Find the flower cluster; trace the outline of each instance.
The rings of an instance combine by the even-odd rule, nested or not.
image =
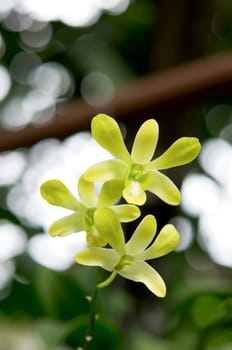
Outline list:
[[[141,215],[138,206],[144,205],[146,201],[146,190],[151,192],[170,205],[178,205],[181,199],[179,190],[171,180],[159,170],[187,164],[198,156],[201,147],[197,138],[185,137],[179,139],[170,146],[161,156],[152,160],[157,144],[159,131],[157,122],[153,119],[148,120],[142,124],[136,135],[132,148],[131,155],[127,150],[118,124],[114,119],[104,114],[99,114],[92,119],[91,128],[92,135],[99,144],[113,155],[115,159],[107,160],[93,165],[84,172],[78,182],[78,200],[60,180],[49,180],[41,185],[41,196],[51,204],[69,209],[73,213],[54,222],[50,227],[49,232],[51,236],[63,236],[85,230],[88,247],[77,254],[76,261],[80,264],[92,266],[100,266],[111,273],[108,279],[98,285],[99,288],[104,287],[111,283],[117,274],[134,281],[144,283],[149,290],[159,297],[164,297],[166,293],[165,283],[157,271],[145,261],[156,258],[169,253],[178,245],[179,235],[174,226],[170,224],[165,225],[156,236],[156,220],[154,216],[148,215],[142,219],[129,241],[126,243],[121,223],[133,221]],[[95,190],[95,182],[103,182],[98,196]],[[117,204],[121,197],[125,200],[126,204]]]

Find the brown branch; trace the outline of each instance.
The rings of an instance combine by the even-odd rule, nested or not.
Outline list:
[[[145,111],[156,111],[172,104],[181,103],[191,98],[195,98],[202,99],[202,96],[210,93],[214,93],[229,87],[232,88],[232,52],[222,54],[204,58],[156,73],[142,78],[132,82],[131,85],[116,93],[111,106],[111,111],[107,108],[103,108],[100,112],[110,112],[116,119],[127,121],[138,115],[144,116]],[[8,150],[20,147],[30,146],[42,139],[53,137],[62,138],[81,130],[89,128],[91,118],[99,112],[79,99],[75,99],[58,107],[56,115],[50,123],[37,127],[30,125],[21,130],[13,131],[0,130],[0,151]]]

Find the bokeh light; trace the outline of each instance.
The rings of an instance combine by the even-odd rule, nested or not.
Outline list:
[[[25,91],[20,94],[13,94],[2,107],[0,121],[3,127],[8,128],[22,128],[31,123],[39,124],[48,122],[55,114],[57,101],[58,102],[65,99],[71,98],[75,88],[73,79],[68,70],[62,65],[56,62],[50,62],[42,64],[40,57],[37,54],[28,52],[21,51],[12,58],[10,65],[10,72],[15,82],[26,87]],[[2,88],[2,97],[5,97],[8,89],[3,78],[3,83],[0,88]]]
[[[52,34],[53,32],[51,23],[42,22],[34,21],[28,29],[20,32],[20,37],[22,41],[22,42],[26,47],[31,48],[35,50],[40,50],[50,43],[48,42],[51,40]]]
[[[2,65],[0,65],[0,97],[0,101],[4,100],[8,93],[9,93],[11,86],[11,78],[9,73],[7,69],[7,68]]]
[[[61,20],[66,24],[72,26],[84,26],[92,24],[98,19],[100,12],[98,8],[94,4],[94,2],[88,1],[78,1],[72,0],[60,1],[58,2],[53,0],[48,2],[45,0],[21,0],[20,3],[21,8],[33,18],[42,21],[46,21]]]
[[[2,0],[0,7],[0,17],[2,25],[6,31],[19,33],[19,50],[10,56],[9,65],[9,71],[5,66],[0,66],[0,102],[8,97],[4,104],[0,106],[0,123],[3,128],[12,129],[18,129],[23,128],[29,124],[48,123],[55,114],[57,102],[72,98],[76,89],[73,74],[62,64],[55,61],[49,61],[45,59],[45,63],[41,62],[47,56],[39,53],[46,49],[51,42],[54,33],[52,21],[61,21],[67,25],[77,27],[89,26],[95,23],[103,12],[116,15],[125,11],[130,4],[130,0],[88,0],[77,1],[73,0],[54,2],[56,1],[20,0]],[[83,99],[92,106],[98,108],[108,105],[114,96],[115,82],[121,75],[115,72],[116,64],[120,57],[114,57],[111,48],[106,56],[110,53],[113,60],[106,70],[101,71],[101,65],[96,64],[91,71],[91,56],[87,60],[87,64],[80,88]],[[53,38],[53,50],[64,48],[64,42]],[[6,50],[5,43],[0,32],[0,57],[4,55]],[[102,62],[102,58],[95,58],[95,62]],[[10,84],[12,79],[15,84]],[[108,72],[111,66],[114,67]],[[108,59],[102,65],[104,66]],[[12,93],[8,95],[11,89]]]
[[[199,241],[204,249],[209,252],[212,259],[217,263],[228,267],[232,267],[232,239],[230,227],[231,227],[232,223],[231,215],[232,211],[232,201],[222,197],[218,203],[216,210],[210,213],[201,216],[199,220],[199,231],[200,237]]]
[[[114,86],[113,82],[110,78],[110,77],[103,73],[99,72],[92,72],[88,74],[87,74],[83,80],[81,86],[81,93],[84,100],[89,104],[96,107],[101,107],[108,104],[112,101],[114,94]]]
[[[26,158],[25,154],[19,151],[11,151],[7,152],[4,152],[0,153],[0,166],[1,170],[0,175],[0,186],[10,185],[15,183],[20,177],[26,165]]]
[[[21,227],[13,224],[5,220],[0,220],[0,261],[4,261],[21,254],[25,249],[26,243],[26,235],[25,233]]]
[[[206,174],[189,174],[184,180],[182,186],[182,207],[184,211],[194,217],[198,217],[199,221],[198,229],[199,233],[198,239],[200,244],[209,254],[213,260],[217,263],[228,267],[232,267],[232,238],[230,229],[231,225],[232,199],[232,187],[231,183],[232,171],[232,146],[224,140],[220,139],[211,139],[203,144],[202,151],[199,159],[200,163]]]
[[[30,116],[24,113],[23,104],[23,99],[19,97],[14,97],[9,100],[9,101],[1,110],[1,117],[0,121],[2,126],[5,128],[13,129],[12,128],[18,129],[23,127],[27,125],[30,121]]]
[[[41,65],[37,67],[31,72],[30,79],[30,83],[32,87],[40,91],[49,96],[53,96],[54,98],[58,98],[58,97],[70,95],[69,92],[73,93],[73,82],[71,76],[66,68],[60,64],[55,62],[50,62]]]
[[[229,194],[228,191],[231,187],[232,167],[232,146],[227,142],[221,139],[212,139],[204,143],[201,154],[199,159],[201,165],[205,172],[212,176],[222,187],[222,189],[226,187],[227,196]]]
[[[1,0],[0,5],[0,11],[2,14],[6,14],[13,9],[16,4],[16,1],[18,0]]]
[[[174,250],[178,252],[183,251],[189,248],[194,238],[193,235],[193,228],[190,220],[182,216],[174,216],[170,221],[170,223],[174,225],[179,233],[180,237],[179,243],[176,249]]]
[[[198,216],[205,212],[213,210],[217,205],[218,201],[220,197],[220,190],[215,182],[210,178],[204,175],[200,174],[189,174],[184,180],[182,184],[182,190],[181,188],[182,197],[182,201],[181,205],[184,210],[189,214],[193,216]]]
[[[16,181],[7,194],[7,205],[9,209],[27,225],[33,227],[42,227],[45,233],[34,235],[30,240],[28,244],[28,250],[31,257],[40,264],[55,270],[64,270],[73,264],[75,254],[82,248],[85,243],[85,233],[76,234],[63,238],[52,238],[47,234],[48,228],[53,221],[61,217],[69,214],[70,210],[49,205],[46,201],[41,198],[39,189],[42,182],[55,178],[61,180],[68,186],[75,196],[78,196],[77,191],[77,181],[80,176],[87,167],[98,161],[111,158],[110,154],[103,149],[94,141],[89,132],[81,132],[68,138],[62,142],[54,139],[50,139],[42,141],[32,147],[26,155],[27,165],[25,168],[25,159],[22,167],[25,172],[18,170],[18,174],[22,174],[21,178],[16,182],[17,178],[11,180],[11,184]],[[13,152],[7,153],[9,161],[15,156]],[[7,174],[3,175],[7,179]]]
[[[39,56],[33,53],[27,52],[22,51],[22,52],[17,53],[13,58],[10,64],[10,71],[12,76],[15,81],[21,84],[28,84],[30,75],[35,68],[41,65],[41,60]]]
[[[28,29],[31,25],[33,21],[31,17],[27,14],[21,13],[14,11],[12,11],[3,19],[2,24],[7,30],[14,32],[20,32],[25,30]]]
[[[103,0],[82,0],[78,1],[74,0],[63,0],[58,2],[54,0],[50,1],[42,0],[1,0],[0,13],[5,16],[3,23],[9,30],[16,31],[22,31],[28,29],[33,20],[36,20],[44,22],[59,20],[70,26],[75,26],[79,27],[88,26],[95,23],[99,18],[103,11],[107,11],[112,14],[119,14],[125,11],[130,4],[130,0],[111,0],[107,1]]]
[[[131,2],[128,0],[94,0],[95,4],[104,10],[108,10],[111,14],[119,14],[125,11]]]
[[[8,260],[0,261],[0,291],[7,287],[8,285],[11,281],[14,276],[15,270],[15,264],[13,260],[11,259]],[[0,300],[1,298],[1,293],[0,295]],[[4,294],[3,295],[4,297]]]
[[[27,116],[27,123],[31,122],[32,123],[38,124],[45,123],[52,119],[54,115],[55,111],[55,105],[56,101],[51,94],[47,94],[38,90],[31,90],[25,97],[22,102],[23,115]]]
[[[74,259],[76,254],[82,249],[86,247],[86,243],[85,232],[79,232],[66,237],[54,237],[52,238],[46,234],[43,233],[35,235],[29,240],[28,247],[28,251],[33,260],[42,265],[54,270],[60,271],[65,270],[74,264]]]
[[[26,320],[17,324],[15,321],[9,320],[6,322],[3,318],[0,321],[0,334],[1,344],[3,344],[3,349],[10,350],[10,349],[25,350],[47,350],[43,343],[41,338],[38,333],[38,331],[33,323]]]

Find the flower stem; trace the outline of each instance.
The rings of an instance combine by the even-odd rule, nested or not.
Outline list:
[[[94,289],[92,296],[87,297],[90,303],[89,320],[85,337],[84,343],[83,350],[87,350],[88,348],[89,343],[92,341],[93,337],[93,330],[96,318],[96,304],[98,291],[97,284],[96,282]],[[97,282],[97,272],[96,274],[96,280]]]
[[[98,289],[104,288],[108,286],[115,278],[117,274],[118,273],[114,270],[107,279],[102,282],[98,283],[97,286]]]
[[[96,276],[96,282],[92,296],[88,296],[87,299],[88,299],[90,303],[89,320],[89,321],[85,337],[84,344],[83,348],[79,349],[87,350],[88,348],[89,343],[92,341],[93,337],[93,330],[95,322],[97,318],[96,311],[96,304],[98,292],[99,289],[107,287],[114,279],[116,277],[117,273],[116,271],[113,271],[107,279],[102,282],[98,283],[97,282],[98,271],[97,269]]]

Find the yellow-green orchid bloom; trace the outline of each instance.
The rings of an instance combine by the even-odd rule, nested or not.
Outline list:
[[[197,138],[189,137],[183,137],[174,142],[161,156],[151,161],[155,151],[158,139],[159,130],[158,123],[153,119],[148,120],[143,123],[137,133],[133,144],[131,154],[127,150],[119,127],[116,121],[112,118],[103,114],[99,114],[92,119],[91,128],[92,135],[99,144],[117,158],[101,162],[90,167],[84,174],[85,179],[93,182],[109,180],[115,178],[121,179],[124,184],[122,194],[127,203],[142,205],[146,202],[146,195],[145,191],[147,190],[155,194],[161,199],[167,203],[173,205],[178,205],[181,199],[179,191],[173,182],[165,175],[160,172],[160,170],[174,167],[186,164],[196,158],[200,151],[201,146]]]
[[[144,261],[147,260],[157,258],[169,253],[178,245],[179,239],[179,235],[174,226],[170,224],[164,226],[155,240],[152,244],[150,244],[155,235],[157,226],[155,217],[151,215],[147,215],[139,224],[129,241],[125,244],[124,235],[120,223],[116,215],[110,208],[104,210],[99,209],[95,216],[95,224],[102,237],[110,244],[113,249],[109,248],[95,247],[90,247],[79,252],[76,257],[77,262],[84,265],[95,266],[99,266],[112,273],[108,279],[97,286],[100,288],[106,286],[112,281],[117,274],[134,281],[144,283],[151,292],[160,297],[166,296],[166,287],[162,278],[154,268]]]
[[[78,191],[80,199],[79,201],[60,180],[49,180],[42,184],[40,190],[42,197],[50,204],[68,209],[75,212],[54,222],[53,222],[49,229],[50,236],[65,236],[76,232],[85,231],[87,232],[86,239],[89,246],[103,246],[108,242],[99,233],[95,225],[95,216],[100,208],[104,211],[106,207],[111,207],[121,222],[128,222],[134,220],[140,216],[140,211],[135,205],[112,205],[120,198],[122,190],[122,182],[117,179],[105,182],[102,186],[98,197],[95,190],[94,184],[87,181],[81,176],[78,183]]]

